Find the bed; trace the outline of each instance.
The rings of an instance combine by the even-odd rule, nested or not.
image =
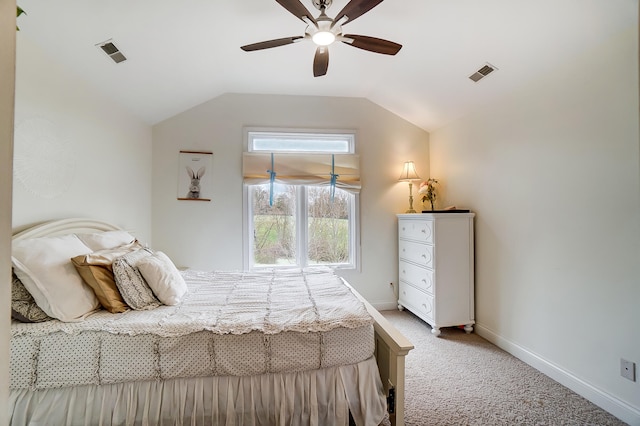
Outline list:
[[[12,321],[9,406],[12,424],[109,424],[348,425],[404,424],[404,356],[414,347],[347,283],[329,269],[320,267],[279,271],[167,271],[148,267],[162,261],[161,254],[144,247],[127,247],[137,242],[108,240],[130,234],[109,223],[87,219],[65,219],[39,224],[14,234],[14,269],[39,305],[50,303],[46,310],[58,319],[32,323]],[[86,246],[79,258],[100,257],[104,251],[123,260],[119,248],[144,254],[146,262],[136,264],[146,277],[158,278],[149,301],[137,306],[143,298],[127,289],[126,302],[137,309],[120,309],[108,293],[95,291],[98,298],[69,303],[69,293],[75,298],[79,292],[71,288],[60,300],[39,285],[37,268],[51,252],[64,252],[72,240],[75,252]],[[67,264],[57,272],[41,271],[43,275],[73,276],[74,268]],[[36,253],[44,240],[56,242],[43,253]],[[162,287],[166,277],[173,279],[174,287]],[[50,249],[60,242],[65,240],[61,250]],[[74,258],[75,272],[83,271]],[[113,261],[113,276],[119,274]],[[85,244],[76,245],[76,236]],[[105,243],[118,246],[106,249]]]

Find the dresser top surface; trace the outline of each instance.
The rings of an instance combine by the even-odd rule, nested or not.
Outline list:
[[[455,217],[462,218],[473,218],[476,214],[472,212],[466,213],[454,212],[439,212],[437,213],[413,213],[397,214],[398,219],[406,219],[417,220],[426,219],[449,218]]]

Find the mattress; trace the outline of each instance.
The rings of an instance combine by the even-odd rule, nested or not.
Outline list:
[[[374,352],[373,320],[362,303],[329,268],[307,268],[282,271],[267,271],[259,273],[183,271],[189,290],[182,303],[175,306],[164,306],[148,311],[132,311],[116,314],[100,311],[77,323],[54,321],[36,324],[12,323],[10,389],[44,389],[86,385],[97,385],[217,376],[254,376],[269,373],[297,372],[359,363],[371,358]]]

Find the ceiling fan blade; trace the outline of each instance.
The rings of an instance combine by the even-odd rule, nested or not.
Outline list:
[[[291,13],[300,19],[304,21],[303,17],[307,16],[306,17],[315,24],[317,25],[317,22],[305,6],[298,0],[276,0],[280,5],[286,9]]]
[[[336,16],[333,22],[337,22],[345,16],[349,19],[346,23],[350,22],[361,16],[365,13],[369,11],[382,2],[384,0],[351,0]]]
[[[287,45],[295,42],[300,39],[305,38],[301,36],[295,36],[293,37],[289,37],[260,42],[243,46],[240,48],[245,51],[253,51],[265,49]]]
[[[347,34],[343,36],[343,42],[357,48],[377,53],[389,55],[395,55],[403,47],[400,44],[390,41],[378,38],[359,35]]]
[[[319,46],[317,47],[314,59],[313,68],[314,77],[324,76],[327,72],[329,60],[329,52],[328,47],[324,46]]]

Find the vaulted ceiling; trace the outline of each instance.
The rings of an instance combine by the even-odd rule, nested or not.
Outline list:
[[[253,52],[244,52],[239,46],[266,40],[303,35],[306,25],[274,0],[17,0],[26,13],[17,20],[21,30],[17,35],[35,44],[76,78],[83,80],[149,124],[154,124],[226,92],[245,93],[365,97],[429,132],[514,90],[542,74],[548,73],[577,55],[588,54],[590,47],[638,23],[637,0],[387,0],[344,27],[344,32],[372,36],[400,43],[404,46],[396,56],[376,54],[341,43],[331,44],[328,74],[314,79],[312,69],[315,44],[304,42]],[[96,45],[110,39],[126,57],[126,61],[116,64]],[[468,77],[488,63],[498,69],[476,83]],[[335,0],[326,13],[332,18],[347,4],[347,0]],[[319,13],[309,0],[300,0],[315,18]]]

